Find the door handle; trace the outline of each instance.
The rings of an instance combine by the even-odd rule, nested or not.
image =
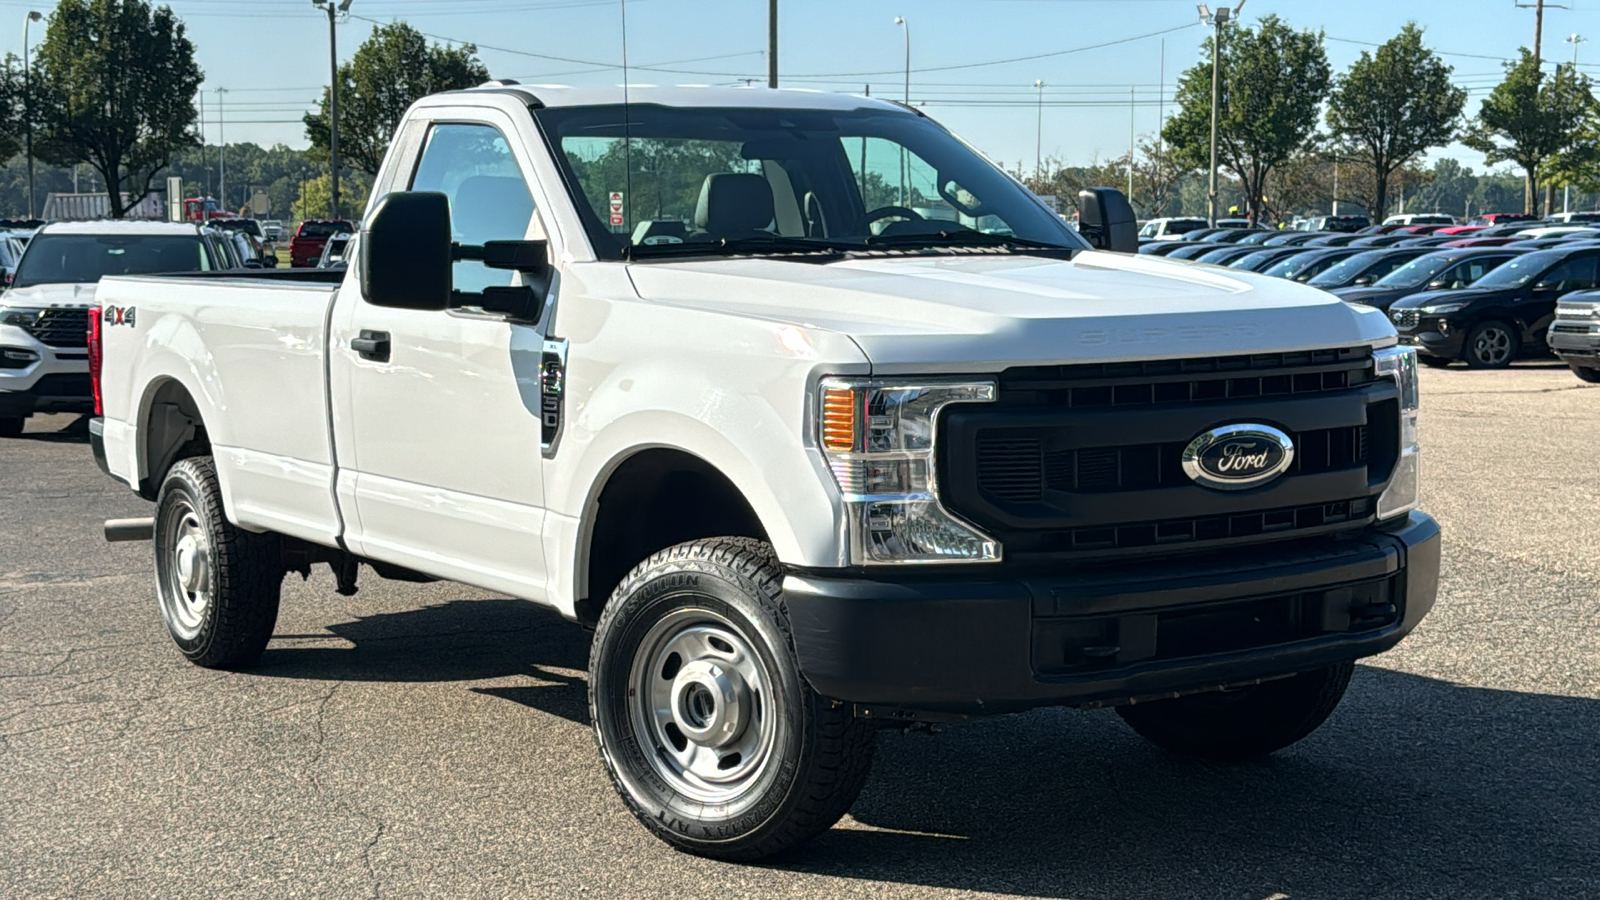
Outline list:
[[[389,333],[384,331],[361,330],[358,336],[350,341],[350,346],[361,358],[381,362],[388,362],[390,358],[390,349],[391,345]]]

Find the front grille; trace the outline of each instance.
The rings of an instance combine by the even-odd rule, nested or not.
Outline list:
[[[1567,333],[1586,334],[1590,333],[1590,327],[1586,325],[1571,325],[1558,323],[1553,326],[1554,331],[1560,333]]]
[[[1404,329],[1414,328],[1419,324],[1420,314],[1418,310],[1401,310],[1392,312],[1391,319],[1396,327]]]
[[[32,323],[22,327],[41,343],[54,347],[82,348],[87,346],[87,310],[82,308],[48,308],[41,311]]]
[[[1365,348],[1347,348],[1291,353],[1045,367],[1020,367],[1002,372],[1000,388],[1012,403],[1075,409],[1159,405],[1250,398],[1300,396],[1338,391],[1370,380],[1370,352]]]
[[[1348,530],[1371,522],[1375,500],[1397,463],[1400,406],[1393,381],[1375,377],[1367,348],[1337,348],[1297,353],[1010,369],[1001,373],[995,403],[954,406],[941,416],[940,486],[945,504],[1003,543],[1009,559],[1086,557],[1178,546],[1196,547]],[[1219,425],[1258,422],[1282,429],[1295,444],[1294,461],[1280,477],[1262,486],[1234,493],[1199,487],[1182,469],[1182,452],[1198,435]]]

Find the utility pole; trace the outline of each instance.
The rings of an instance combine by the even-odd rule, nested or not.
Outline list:
[[[215,89],[218,96],[219,148],[219,178],[218,195],[219,207],[223,210],[227,210],[225,157],[226,151],[224,98],[229,89],[219,87]]]
[[[1042,93],[1045,83],[1041,80],[1036,80],[1035,86],[1038,93],[1036,137],[1036,161],[1035,178],[1037,182],[1042,176]]]
[[[778,87],[778,0],[769,0],[769,36],[768,59],[768,87],[774,89]]]
[[[1130,144],[1128,174],[1128,188],[1127,197],[1131,205],[1134,192],[1134,165],[1136,146],[1136,88],[1130,85]]]
[[[1533,51],[1536,60],[1542,60],[1541,52],[1542,46],[1542,24],[1545,4],[1545,0],[1535,0],[1535,31]]]
[[[200,138],[202,157],[202,167],[204,174],[204,184],[203,197],[211,195],[211,179],[206,139],[205,104],[205,95],[203,89],[199,94],[199,116]]]
[[[25,89],[24,87],[27,167],[28,199],[28,214],[30,221],[36,217],[36,201],[34,183],[35,174],[32,144],[32,127],[33,119],[31,101],[31,63],[29,53],[29,25],[42,19],[41,12],[29,11],[25,19],[24,28],[24,49],[23,62]]]
[[[329,148],[330,158],[331,196],[330,218],[340,219],[340,164],[338,152],[338,94],[339,80],[336,32],[337,13],[347,12],[354,0],[312,0],[314,6],[326,11],[329,25],[330,47],[330,78],[329,101],[330,129]]]

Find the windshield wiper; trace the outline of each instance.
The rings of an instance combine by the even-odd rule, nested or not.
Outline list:
[[[864,242],[866,249],[940,249],[969,247],[974,248],[1005,248],[1024,251],[1043,251],[1072,253],[1080,248],[1042,242],[1010,235],[988,233],[969,229],[953,229],[939,232],[886,234],[867,237]]]
[[[841,258],[844,247],[835,243],[810,239],[791,238],[775,235],[700,241],[691,240],[677,243],[630,245],[625,250],[626,257],[631,260],[686,256],[803,255],[814,261],[830,261]]]

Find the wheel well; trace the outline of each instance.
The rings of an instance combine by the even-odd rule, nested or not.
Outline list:
[[[618,583],[636,565],[656,551],[688,541],[716,536],[744,536],[765,540],[769,539],[750,505],[732,482],[704,460],[678,450],[650,449],[631,456],[615,470],[600,493],[589,545],[585,590],[577,605],[578,619],[593,624]]]
[[[141,431],[147,475],[140,483],[140,494],[154,501],[168,470],[178,461],[191,457],[211,455],[211,446],[198,406],[182,383],[168,379],[157,385],[151,394]]]

